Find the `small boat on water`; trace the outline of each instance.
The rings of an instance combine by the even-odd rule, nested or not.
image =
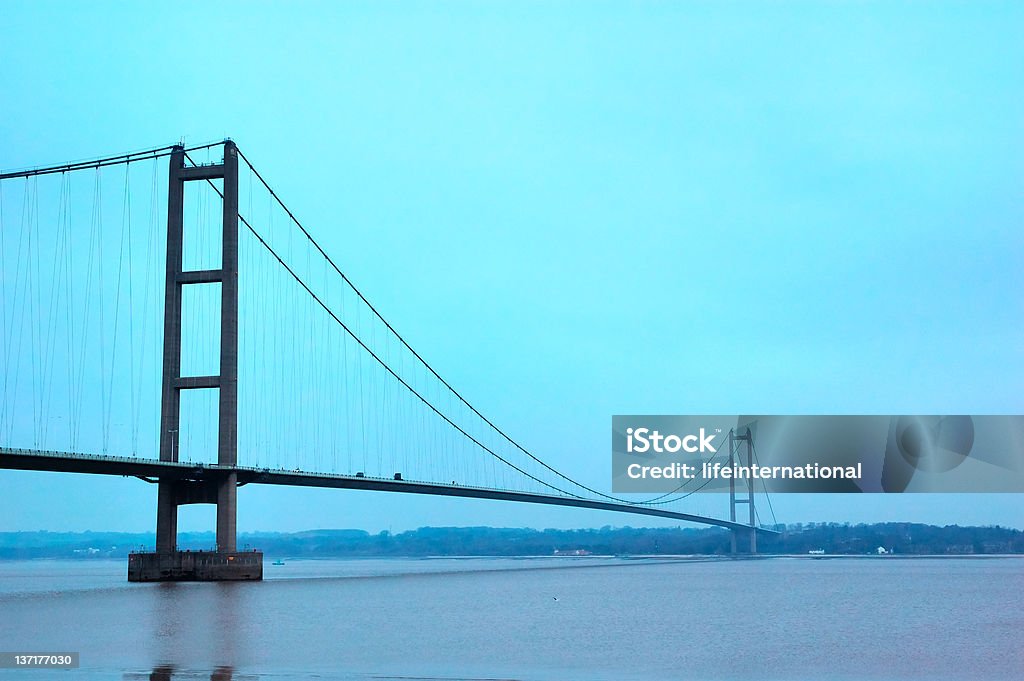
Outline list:
[[[273,561],[272,565],[277,566],[281,566],[285,565],[284,561],[280,559]]]

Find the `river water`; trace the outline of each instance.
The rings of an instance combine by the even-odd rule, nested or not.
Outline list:
[[[776,558],[751,560],[621,559],[587,558],[330,560],[289,561],[283,566],[266,565],[263,583],[127,584],[124,561],[0,561],[0,651],[80,652],[82,666],[76,670],[0,670],[0,679],[234,680],[345,679],[521,679],[525,681],[722,679],[843,680],[1024,679],[1024,558]]]

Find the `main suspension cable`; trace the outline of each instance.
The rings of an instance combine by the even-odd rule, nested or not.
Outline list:
[[[50,166],[16,169],[0,173],[0,180],[23,177],[28,177],[88,169],[158,158],[170,155],[176,145],[169,145],[160,147],[100,158],[77,161]],[[187,147],[186,151],[193,151],[205,149],[223,144],[223,140],[195,146]]]
[[[444,414],[399,375],[375,352],[347,326],[295,272],[253,227],[243,215],[239,214],[239,219],[265,248],[306,292],[330,315],[332,319],[379,364],[411,393],[436,414],[483,450],[512,468],[533,480],[564,495],[582,499],[586,498],[569,492],[536,477],[502,457],[470,434]],[[222,199],[224,194],[208,179],[207,182]]]
[[[336,264],[294,215],[240,149],[238,154],[278,204],[309,241],[358,297],[400,342],[426,369],[479,418],[513,446],[546,469],[568,482],[595,495],[620,503],[631,505],[645,505],[648,501],[635,501],[609,495],[592,488],[568,476],[549,465],[511,437],[483,414],[443,378],[405,339],[383,316]]]

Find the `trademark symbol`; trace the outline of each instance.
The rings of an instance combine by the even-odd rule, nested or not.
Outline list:
[[[721,433],[723,429],[717,428],[715,430],[716,433]]]

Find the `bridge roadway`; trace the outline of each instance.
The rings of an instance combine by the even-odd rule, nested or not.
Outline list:
[[[0,447],[0,469],[79,473],[136,477],[153,483],[159,479],[170,480],[212,481],[221,479],[231,472],[236,472],[239,486],[246,484],[262,484],[351,489],[487,499],[586,508],[660,517],[748,532],[751,526],[726,520],[666,510],[655,507],[551,495],[447,484],[346,475],[328,474],[188,462],[170,462],[148,459]],[[756,528],[762,534],[778,534],[772,530]]]

